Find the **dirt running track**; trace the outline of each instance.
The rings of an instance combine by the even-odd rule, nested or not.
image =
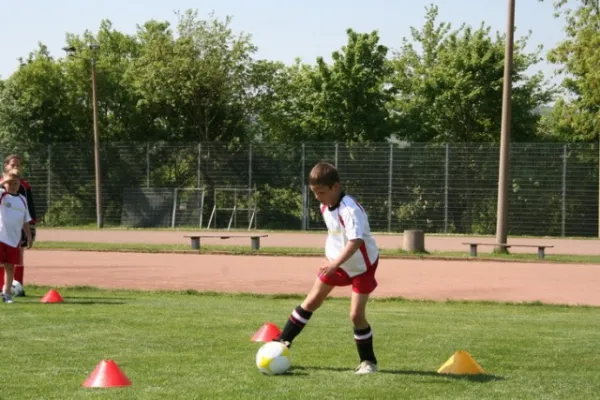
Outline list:
[[[173,289],[188,289],[240,292],[273,293],[305,293],[310,287],[321,259],[316,257],[284,257],[172,254],[108,253],[29,250],[26,255],[25,283],[56,286],[87,285],[110,288]],[[488,300],[511,301],[539,301],[553,303],[600,305],[600,265],[537,263],[520,263],[383,259],[376,275],[380,284],[374,296],[402,296],[407,298]],[[350,292],[349,288],[337,288],[332,295],[347,296]]]

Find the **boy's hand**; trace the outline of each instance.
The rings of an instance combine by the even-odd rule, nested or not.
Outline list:
[[[34,242],[36,238],[36,226],[32,224],[30,224],[30,228],[31,236],[31,242]]]
[[[338,267],[334,262],[327,260],[323,262],[323,263],[319,269],[319,275],[328,276],[332,274],[336,271]]]

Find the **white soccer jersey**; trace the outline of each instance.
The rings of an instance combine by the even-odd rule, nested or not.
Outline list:
[[[338,205],[331,207],[321,204],[321,210],[323,217],[328,229],[328,235],[325,248],[326,256],[329,260],[333,260],[339,256],[349,241],[355,239],[362,239],[363,243],[359,249],[340,267],[351,277],[359,275],[367,271],[367,268],[374,264],[378,260],[379,252],[376,243],[371,233],[367,214],[359,203],[351,197],[342,193],[341,199]]]
[[[28,210],[26,200],[21,194],[9,194],[4,189],[0,189],[0,242],[1,242],[13,247],[18,247],[20,243],[21,239],[23,225],[31,221],[31,217]]]

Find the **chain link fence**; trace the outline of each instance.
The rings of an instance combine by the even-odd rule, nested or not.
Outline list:
[[[439,145],[430,144],[386,143],[351,145],[322,142],[281,144],[173,143],[102,143],[101,150],[103,214],[106,226],[266,229],[306,230],[324,228],[317,205],[305,183],[311,167],[319,160],[326,160],[338,166],[346,190],[357,198],[367,210],[374,231],[398,232],[411,228],[420,228],[430,233],[495,234],[499,145],[475,143]],[[515,235],[574,236],[599,236],[599,144],[512,143],[510,156],[509,233]],[[96,223],[93,148],[91,144],[62,143],[19,150],[25,161],[25,177],[31,184],[40,222],[48,226],[76,226]]]

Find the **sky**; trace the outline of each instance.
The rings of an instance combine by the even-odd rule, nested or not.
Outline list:
[[[212,11],[218,19],[233,16],[232,29],[237,33],[244,32],[252,35],[253,43],[259,47],[255,57],[292,63],[298,56],[303,62],[313,63],[319,55],[330,61],[332,52],[341,48],[346,42],[346,28],[361,32],[379,31],[382,44],[393,50],[400,48],[403,37],[410,38],[410,27],[422,27],[424,20],[426,6],[433,3],[439,7],[438,21],[450,22],[457,29],[463,22],[477,28],[483,21],[495,32],[506,33],[507,0],[370,0],[307,0],[297,1],[267,0],[37,0],[3,0],[0,4],[0,77],[6,79],[19,67],[18,57],[25,57],[42,42],[55,58],[63,58],[66,33],[82,34],[86,30],[96,32],[102,19],[109,19],[117,30],[133,35],[138,26],[151,19],[176,23],[175,10],[197,9],[203,19]],[[552,0],[516,0],[515,24],[517,28],[515,38],[525,36],[531,29],[530,50],[541,44],[544,48],[542,56],[564,38],[563,19],[554,18]],[[556,67],[543,61],[535,68],[543,71],[548,78],[552,77]]]

